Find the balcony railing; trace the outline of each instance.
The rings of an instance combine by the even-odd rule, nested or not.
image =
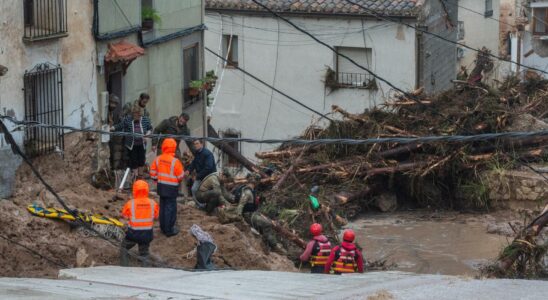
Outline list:
[[[374,77],[368,74],[337,72],[337,83],[339,88],[349,88],[370,89],[375,89],[376,85]]]
[[[67,35],[67,0],[24,0],[24,41],[33,41],[54,38],[62,37]]]

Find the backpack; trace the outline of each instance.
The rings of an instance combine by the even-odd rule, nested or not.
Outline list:
[[[259,205],[259,198],[256,193],[256,190],[252,189],[246,185],[242,185],[238,187],[233,191],[233,193],[235,202],[238,204],[245,189],[246,190],[247,189],[251,191],[253,195],[254,202],[252,203],[246,203],[243,210],[245,212],[253,212],[257,210]]]

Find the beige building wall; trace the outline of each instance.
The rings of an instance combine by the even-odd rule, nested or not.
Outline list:
[[[93,19],[93,6],[91,1],[67,1],[67,22],[68,36],[61,38],[45,39],[40,41],[30,42],[23,42],[24,28],[24,16],[23,1],[15,0],[2,0],[0,4],[0,64],[5,66],[10,70],[0,80],[0,112],[14,117],[20,120],[24,119],[24,105],[23,78],[25,71],[29,71],[39,64],[48,63],[61,66],[63,74],[63,99],[64,121],[65,125],[83,128],[93,126],[93,114],[97,109],[97,95],[95,59],[95,42],[91,31]],[[22,132],[16,132],[15,136],[18,142],[22,141]]]
[[[499,55],[499,47],[500,43],[499,38],[500,31],[499,27],[500,7],[500,0],[492,0],[492,15],[483,15],[486,11],[485,1],[475,0],[461,0],[457,2],[459,6],[458,21],[463,22],[464,38],[458,41],[461,43],[476,49],[480,49],[485,46],[493,55]],[[462,56],[458,60],[457,67],[465,66],[470,74],[474,66],[474,62],[478,52],[458,46],[459,50]],[[502,69],[504,69],[505,63],[495,60],[493,70],[485,74],[488,82],[501,79],[503,75]]]

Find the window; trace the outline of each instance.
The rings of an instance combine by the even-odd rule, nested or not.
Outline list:
[[[152,17],[153,16],[155,11],[154,10],[153,1],[151,0],[141,0],[141,12],[142,22],[141,26],[143,31],[149,31],[153,29],[154,27],[154,21]]]
[[[493,16],[493,5],[492,0],[485,0],[485,11],[484,15],[485,17],[489,17]]]
[[[533,8],[533,34],[536,35],[547,35],[548,33],[548,8],[546,7],[537,7]]]
[[[224,154],[224,158],[223,161],[225,162],[224,167],[239,167],[240,163],[235,159],[232,157],[228,155]],[[228,130],[223,133],[223,138],[240,138],[240,133],[237,132],[232,130]],[[236,142],[227,142],[227,144],[239,153],[240,153],[240,142],[234,141]]]
[[[238,66],[238,37],[234,35],[223,35],[223,57],[227,59],[227,66]]]
[[[192,46],[183,50],[183,72],[184,80],[183,84],[184,88],[183,93],[183,109],[199,101],[202,94],[197,90],[191,89],[190,84],[191,81],[200,79],[199,68],[199,60],[198,43]]]
[[[24,79],[25,121],[33,121],[53,125],[63,125],[63,105],[62,82],[62,70],[60,66],[51,65],[46,63],[38,65],[31,70],[24,73]],[[24,143],[26,153],[31,157],[33,157],[57,151],[62,151],[64,147],[63,130],[54,128],[36,128],[28,127],[26,131]]]
[[[458,21],[457,26],[457,39],[459,40],[463,40],[465,36],[464,22],[462,21]]]
[[[338,87],[357,88],[365,88],[363,89],[371,88],[371,85],[374,81],[374,77],[352,63],[345,58],[338,55],[336,57],[336,75]],[[350,58],[360,65],[365,66],[369,69],[371,68],[372,60],[372,48],[344,47],[337,47],[338,52]]]
[[[24,0],[23,4],[24,12],[24,35],[23,40],[32,42],[33,41],[67,36],[67,9],[66,0]]]

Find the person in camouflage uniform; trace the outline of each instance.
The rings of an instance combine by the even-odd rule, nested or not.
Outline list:
[[[260,175],[255,174],[251,174],[247,176],[248,183],[237,188],[233,191],[234,199],[238,205],[234,208],[220,210],[219,217],[222,223],[238,221],[244,220],[246,222],[263,236],[263,238],[271,249],[281,254],[285,254],[285,251],[277,239],[274,232],[271,220],[258,211],[259,203],[255,188],[261,179]]]
[[[173,116],[169,118],[162,121],[154,130],[154,134],[164,134],[181,135],[190,136],[190,131],[187,124],[190,119],[189,114],[183,113],[179,116]],[[155,152],[157,151],[157,145],[162,145],[164,138],[160,139],[156,137],[152,141],[152,151]],[[177,145],[176,156],[181,157],[180,149],[179,146],[181,139],[174,139],[177,141]],[[188,141],[184,141],[191,152],[193,148],[192,142]]]
[[[218,206],[226,206],[230,205],[230,200],[232,199],[232,195],[226,191],[222,185],[223,179],[223,174],[220,175],[216,172],[207,176],[202,180],[194,197],[194,199],[198,207],[204,209],[208,214],[212,214]]]
[[[125,168],[127,164],[127,154],[123,146],[124,142],[124,136],[111,136],[109,143],[110,153],[110,162],[112,170],[121,170]],[[120,104],[119,98],[114,94],[109,94],[108,121],[109,128],[115,124],[119,123],[120,119],[119,115],[115,114],[116,109]]]

